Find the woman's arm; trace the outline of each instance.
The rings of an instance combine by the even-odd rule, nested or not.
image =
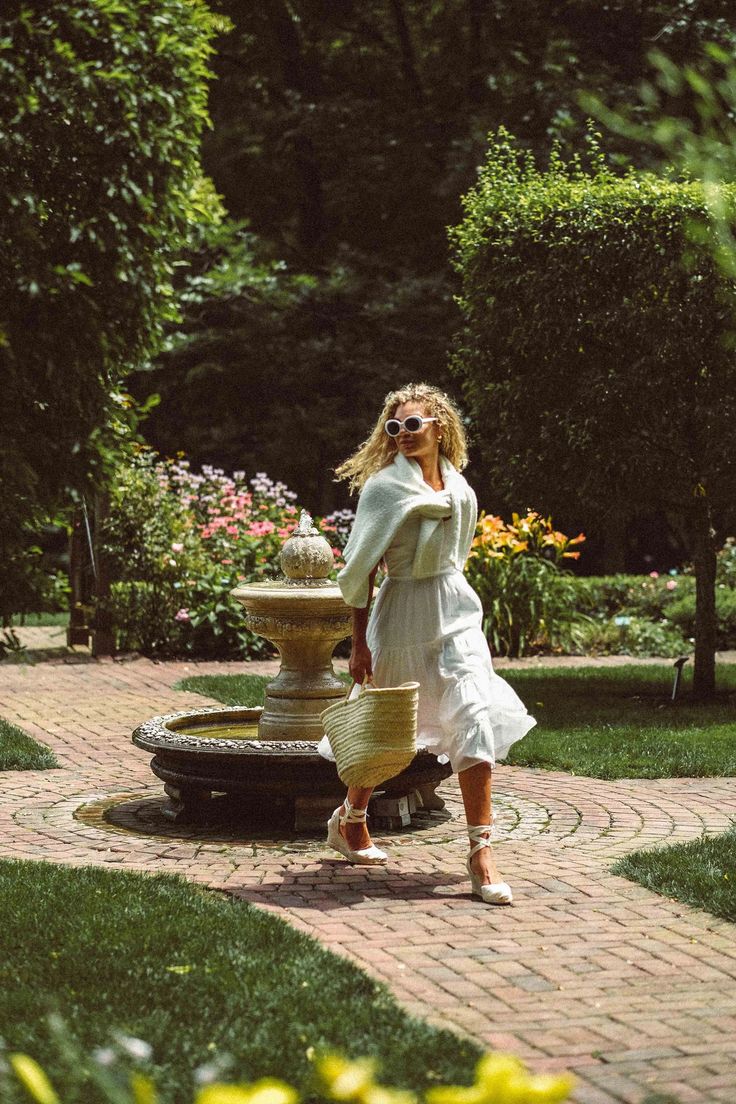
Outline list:
[[[376,565],[370,573],[368,587],[368,602],[364,608],[352,607],[352,646],[349,664],[349,672],[354,681],[361,684],[367,679],[372,679],[372,656],[366,641],[366,633],[370,608],[378,565]]]

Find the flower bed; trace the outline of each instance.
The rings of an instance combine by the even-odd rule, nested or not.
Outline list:
[[[248,480],[243,472],[226,473],[209,465],[196,472],[185,459],[163,460],[149,449],[141,449],[132,461],[119,469],[111,491],[111,512],[105,528],[105,545],[112,569],[111,609],[118,648],[151,654],[256,657],[271,653],[270,644],[244,628],[242,607],[229,596],[236,585],[279,575],[279,551],[299,520],[295,494],[282,483],[273,481],[263,472]],[[314,522],[330,541],[339,560],[353,516],[344,511]]]

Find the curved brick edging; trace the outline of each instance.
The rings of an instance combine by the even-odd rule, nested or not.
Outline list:
[[[388,983],[410,1012],[468,1033],[484,1045],[513,1049],[537,1068],[570,1067],[581,1077],[575,1097],[582,1104],[638,1103],[651,1091],[674,1093],[683,1104],[733,1100],[736,1095],[736,928],[607,873],[612,859],[633,849],[722,831],[736,814],[736,779],[693,779],[602,781],[511,767],[498,767],[499,859],[517,897],[513,909],[491,909],[470,898],[463,863],[465,843],[456,785],[445,785],[452,820],[435,822],[425,831],[385,839],[395,858],[386,869],[353,869],[331,855],[320,840],[267,840],[142,834],[113,829],[101,819],[105,803],[126,799],[155,805],[161,786],[149,773],[147,756],[129,744],[131,728],[152,714],[204,704],[203,698],[170,690],[184,674],[234,670],[223,664],[156,664],[140,659],[126,663],[50,664],[0,667],[0,714],[52,747],[63,766],[57,771],[4,773],[0,829],[0,855],[75,864],[98,863],[150,871],[174,871],[272,910]],[[273,667],[251,664],[253,673]]]

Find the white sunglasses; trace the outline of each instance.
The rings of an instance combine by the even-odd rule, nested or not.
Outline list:
[[[411,415],[401,421],[395,418],[388,419],[385,424],[385,431],[391,437],[397,437],[403,428],[410,433],[417,433],[421,431],[425,424],[438,421],[437,417],[431,417],[425,418],[418,415]]]

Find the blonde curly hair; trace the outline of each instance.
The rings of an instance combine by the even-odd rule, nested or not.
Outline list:
[[[335,469],[337,480],[348,479],[351,492],[360,491],[369,477],[392,462],[397,452],[397,441],[385,434],[385,422],[394,415],[399,406],[407,402],[415,402],[423,405],[426,416],[437,418],[437,425],[441,434],[440,451],[458,471],[467,465],[467,439],[460,414],[452,399],[437,387],[424,383],[411,383],[386,395],[381,413],[369,436],[346,460]]]

